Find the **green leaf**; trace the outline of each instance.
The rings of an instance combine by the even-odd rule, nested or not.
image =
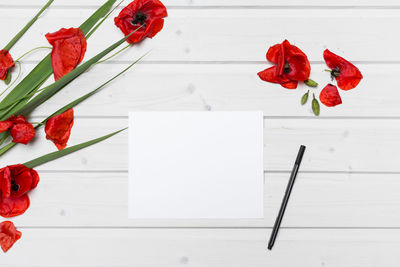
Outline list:
[[[23,165],[24,165],[29,168],[33,168],[40,165],[67,155],[79,150],[95,144],[100,142],[113,136],[127,129],[128,128],[125,128],[118,131],[112,133],[92,140],[76,145],[70,147],[54,152],[50,153],[35,159],[24,163]]]
[[[54,0],[49,0],[40,10],[17,34],[16,35],[4,48],[4,49],[9,51],[15,44],[26,32],[34,23],[45,10],[51,5]]]
[[[12,75],[10,69],[7,73],[6,78],[4,81],[5,84],[8,85],[9,85],[10,81],[11,83]]]
[[[309,94],[309,90],[302,96],[301,100],[301,104],[303,105],[307,102]]]
[[[4,120],[13,114],[22,107],[25,103],[29,101],[29,98],[23,98],[29,94],[33,95],[40,87],[50,76],[53,72],[52,69],[50,53],[17,85],[0,103],[0,109],[2,109],[0,113],[0,120]],[[85,35],[103,16],[105,16],[112,6],[117,0],[108,0],[105,4],[95,11],[93,15],[88,18],[80,27],[80,28]],[[7,110],[2,110],[8,107],[10,107]],[[16,103],[17,100],[20,103]]]
[[[36,130],[47,122],[47,120],[56,115],[60,114],[69,109],[74,107],[85,100],[99,91],[109,83],[111,82],[118,77],[123,74],[143,58],[146,54],[145,54],[127,67],[119,73],[95,89],[79,98],[71,102],[58,110],[49,116],[45,119],[38,125],[35,127],[35,131]],[[0,149],[0,157],[16,145],[16,143],[10,143],[5,146],[1,148]],[[4,142],[7,138],[9,136],[5,136],[3,141],[0,138],[0,144]]]
[[[73,70],[64,76],[54,83],[42,89],[42,91],[31,100],[18,110],[16,110],[14,114],[22,115],[26,116],[31,112],[37,107],[46,101],[63,88],[77,77],[110,52],[116,48],[124,42],[132,34],[140,28],[139,26],[137,29],[133,31],[128,35],[121,39],[104,50],[84,63]]]
[[[305,84],[310,87],[317,87],[318,85],[318,83],[311,79],[306,79],[308,80],[304,81]]]
[[[314,94],[313,93],[312,108],[312,109],[315,115],[318,116],[319,116],[320,112],[320,106],[318,100],[316,99]]]

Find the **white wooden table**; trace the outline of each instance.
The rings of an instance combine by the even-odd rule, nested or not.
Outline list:
[[[0,266],[162,266],[237,267],[286,266],[291,267],[336,266],[400,266],[400,51],[399,47],[400,3],[396,0],[341,0],[331,1],[309,0],[165,0],[169,13],[164,30],[155,38],[136,47],[107,63],[99,65],[71,84],[33,114],[38,121],[68,101],[90,90],[150,49],[154,50],[137,67],[113,83],[106,89],[75,109],[76,118],[70,145],[99,136],[127,125],[127,111],[145,110],[263,110],[265,114],[265,220],[165,220],[133,221],[127,219],[127,133],[121,134],[100,144],[38,168],[42,182],[31,195],[31,208],[22,216],[12,219],[23,233],[22,239],[6,254],[0,254]],[[260,81],[255,73],[267,67],[265,53],[270,45],[280,42],[285,38],[302,48],[312,62],[312,78],[324,85],[330,81],[321,54],[326,47],[355,62],[365,77],[356,89],[346,92],[341,91],[343,105],[330,109],[322,107],[320,119],[313,116],[309,107],[299,106],[300,97],[308,89],[302,86],[295,90],[285,90],[279,86]],[[34,47],[47,44],[43,35],[63,27],[79,26],[103,1],[98,0],[56,0],[53,5],[11,51],[16,57]],[[1,44],[5,44],[45,1],[41,0],[16,0],[0,3]],[[271,253],[266,251],[266,244],[281,200],[297,149],[301,143],[308,147],[276,245]],[[2,161],[2,165],[22,162],[55,149],[40,131],[40,140],[27,147],[18,147]],[[89,39],[87,59],[122,36],[110,19]],[[46,54],[43,50],[25,58],[23,68],[25,74]]]

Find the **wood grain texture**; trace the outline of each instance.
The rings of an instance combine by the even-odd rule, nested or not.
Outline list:
[[[290,173],[265,173],[264,219],[212,220],[203,219],[181,220],[167,219],[161,220],[131,220],[127,218],[128,208],[128,176],[127,172],[51,172],[40,172],[40,185],[30,194],[31,200],[31,206],[25,215],[12,219],[20,227],[169,227],[221,228],[228,227],[272,227],[282,199],[288,179]],[[397,211],[400,209],[400,179],[398,174],[311,173],[300,172],[283,222],[282,227],[330,228],[345,227],[355,228],[360,227],[398,227],[400,223],[400,217]]]
[[[163,31],[152,40],[147,40],[105,63],[97,66],[71,84],[32,114],[31,121],[39,121],[66,103],[91,90],[152,48],[152,53],[132,70],[75,109],[76,119],[69,145],[76,144],[127,126],[127,111],[228,110],[262,110],[265,115],[265,149],[264,155],[265,177],[265,220],[127,220],[127,132],[120,134],[95,146],[39,167],[41,183],[31,194],[31,206],[25,215],[12,219],[24,235],[7,254],[0,254],[0,266],[144,266],[259,267],[263,266],[304,267],[328,266],[375,267],[399,267],[400,261],[397,251],[400,244],[399,192],[400,188],[399,146],[400,122],[400,95],[397,87],[400,65],[399,35],[393,31],[400,22],[400,3],[395,0],[371,1],[265,0],[165,0],[169,14]],[[310,90],[316,93],[330,81],[321,54],[327,48],[355,62],[365,77],[356,89],[341,93],[343,105],[335,108],[321,107],[321,118],[314,118],[308,105],[300,106],[300,97],[309,89],[301,85],[298,90],[288,90],[260,81],[256,73],[271,65],[264,60],[268,47],[287,38],[307,53],[312,64],[312,78],[320,83],[320,88]],[[52,6],[11,51],[15,58],[34,47],[48,45],[44,35],[64,27],[76,27],[88,17],[104,0],[56,0]],[[299,144],[307,144],[307,150],[274,251],[266,252],[267,240],[282,198]],[[0,25],[8,27],[0,37],[0,44],[5,44],[46,0],[17,0],[9,3],[0,3]],[[19,163],[55,150],[54,145],[45,139],[41,128],[35,141],[27,146],[20,145],[2,159],[2,165]],[[86,60],[123,36],[113,24],[112,16],[88,41]],[[22,59],[24,75],[48,52],[38,51]]]
[[[338,0],[330,2],[315,0],[305,0],[300,2],[295,0],[272,0],[268,1],[260,0],[248,0],[244,1],[238,0],[164,0],[163,2],[168,8],[179,7],[206,7],[210,6],[213,7],[217,6],[232,7],[241,7],[239,8],[248,7],[284,7],[288,8],[299,7],[308,7],[312,6],[325,7],[366,7],[375,6],[382,7],[389,6],[398,7],[399,5],[398,1],[394,0],[382,0],[378,2],[370,0],[353,0],[349,1],[343,0]],[[53,6],[62,8],[71,7],[98,6],[105,2],[102,0],[87,0],[83,1],[75,0],[56,0]],[[19,0],[12,3],[13,6],[23,6],[27,5],[32,6],[39,6],[44,4],[45,0]],[[125,1],[126,5],[130,1]]]
[[[300,84],[297,90],[288,90],[278,85],[261,81],[256,74],[270,65],[266,63],[244,64],[151,64],[143,62],[135,66],[120,78],[114,81],[103,90],[77,107],[76,116],[127,116],[129,111],[142,110],[153,111],[178,110],[209,111],[244,110],[262,110],[267,117],[307,117],[314,118],[311,108],[312,92],[318,97],[321,89],[326,85],[331,82],[329,73],[323,71],[326,64],[312,64],[312,72],[311,77],[320,84],[316,90]],[[355,117],[371,118],[384,117],[398,118],[400,114],[400,96],[396,85],[398,76],[400,76],[400,64],[357,64],[365,77],[357,88],[349,91],[340,91],[343,105],[331,108],[321,105],[321,118],[338,117],[342,118]],[[44,105],[34,112],[34,116],[46,116],[77,97],[93,89],[126,67],[129,63],[113,62],[110,64],[100,64],[69,85]],[[304,106],[300,105],[301,96],[310,89],[310,101]],[[35,65],[31,64],[23,64],[23,73],[26,74]],[[55,80],[51,77],[47,84]]]
[[[388,29],[400,23],[400,9],[381,10],[377,9],[345,10],[340,11],[320,9],[295,10],[263,9],[216,9],[189,10],[175,9],[170,10],[163,31],[151,40],[147,40],[124,55],[124,59],[134,58],[154,48],[151,54],[145,59],[151,61],[164,61],[237,62],[264,62],[267,49],[272,45],[287,39],[302,48],[311,61],[323,62],[322,54],[324,49],[328,48],[352,61],[400,62],[400,52],[397,48],[399,37],[395,34],[387,34],[384,29]],[[56,31],[63,27],[77,27],[94,12],[94,9],[78,9],[68,12],[58,9],[48,10],[14,47],[11,52],[17,56],[32,48],[48,44],[43,34]],[[122,32],[113,24],[111,16],[89,40],[86,58],[93,56],[106,47],[123,37]],[[6,43],[26,22],[26,18],[32,13],[32,9],[8,9],[1,19],[8,24],[7,32],[0,37],[0,43]],[[321,27],[321,21],[327,27]],[[30,46],[26,45],[28,41]]]
[[[400,133],[399,119],[366,119],[362,120],[352,119],[265,119],[264,147],[264,166],[266,171],[290,171],[293,165],[293,160],[301,143],[307,146],[307,152],[304,157],[302,165],[302,171],[359,172],[400,172],[398,161],[400,154],[398,146],[394,145]],[[99,144],[77,152],[62,159],[51,162],[39,167],[40,170],[74,170],[97,171],[126,171],[128,159],[127,149],[128,143],[127,132],[123,132]],[[71,145],[80,143],[126,127],[128,118],[77,118],[75,123],[69,144]],[[49,141],[45,139],[43,128],[39,132],[35,142],[26,146],[22,145],[17,146],[12,152],[5,155],[3,159],[3,164],[11,164],[27,161],[35,157],[55,150],[55,146]]]
[[[316,266],[340,266],[371,267],[380,266],[397,267],[400,261],[397,248],[400,244],[400,233],[398,229],[393,230],[371,229],[286,229],[280,232],[279,241],[272,252],[266,251],[265,236],[269,235],[271,229],[139,229],[24,229],[23,237],[24,243],[20,242],[7,254],[0,254],[0,266],[42,266],[46,267],[61,266],[158,266],[168,267],[183,266],[205,266],[218,267],[231,266],[235,267],[250,266],[255,267],[274,266],[293,267]]]

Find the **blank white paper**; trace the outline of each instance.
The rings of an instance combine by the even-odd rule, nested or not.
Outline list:
[[[263,218],[263,193],[264,189],[263,166],[263,112],[250,112],[132,112],[129,116],[129,217],[139,219],[167,219],[182,218],[186,219],[207,218]]]

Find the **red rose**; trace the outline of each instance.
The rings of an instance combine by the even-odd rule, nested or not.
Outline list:
[[[9,69],[15,66],[15,64],[9,52],[8,51],[3,49],[4,50],[0,50],[0,80],[5,80],[7,76]]]
[[[139,42],[147,37],[151,38],[155,36],[156,34],[162,30],[164,22],[164,17],[167,17],[167,12],[166,8],[160,1],[156,0],[135,0],[123,9],[121,11],[118,16],[114,18],[115,25],[121,29],[125,36],[129,34],[133,31],[139,29],[126,40],[130,43],[135,43]],[[137,28],[143,25],[140,29]]]
[[[26,121],[25,117],[21,115],[17,116],[17,117],[13,115],[8,120],[4,121],[0,121],[0,133],[10,129],[10,135],[12,136],[13,140],[12,142],[17,143],[27,144],[33,139],[35,135],[35,131],[33,125]]]
[[[73,70],[83,59],[86,51],[87,45],[85,37],[82,31],[78,28],[71,28],[67,29],[63,28],[58,31],[53,33],[45,34],[48,41],[53,47],[51,55],[51,58],[54,75],[56,81]]]
[[[46,138],[53,141],[53,142],[59,150],[64,149],[67,145],[68,140],[70,136],[71,130],[74,123],[74,113],[72,108],[61,114],[52,117],[47,121],[45,126]]]
[[[331,70],[331,74],[333,78],[335,78],[339,87],[344,90],[349,90],[355,88],[359,83],[363,77],[361,73],[358,68],[348,61],[341,57],[333,53],[326,49],[323,55],[326,63]]]
[[[39,177],[36,171],[28,168],[22,164],[18,164],[5,167],[0,170],[0,216],[7,217],[12,217],[17,216],[22,214],[26,211],[29,206],[30,202],[27,193],[36,187],[39,181]]]
[[[258,73],[259,77],[263,80],[268,82],[277,83],[284,87],[289,89],[293,89],[297,88],[298,81],[306,81],[310,75],[311,67],[307,57],[300,49],[295,46],[290,44],[286,39],[282,44],[277,44],[269,48],[266,56],[267,60],[275,64],[276,65]]]
[[[21,232],[17,230],[16,229],[14,225],[11,221],[5,221],[1,223],[0,224],[0,245],[3,251],[6,252],[12,247],[15,242],[21,238]]]
[[[324,87],[320,93],[320,96],[319,96],[321,103],[329,107],[332,107],[337,105],[342,104],[342,101],[338,91],[337,87],[331,84],[328,84],[328,85]]]

